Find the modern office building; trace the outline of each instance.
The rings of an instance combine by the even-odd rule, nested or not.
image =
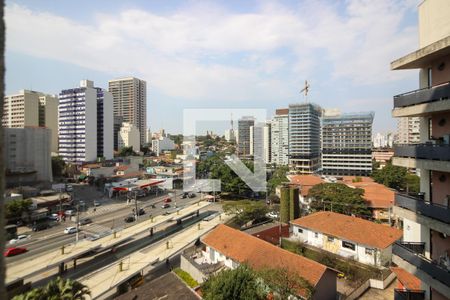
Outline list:
[[[5,96],[4,101],[4,113],[2,119],[2,126],[12,128],[22,128],[28,126],[35,126],[46,127],[51,130],[51,152],[58,153],[58,114],[57,110],[58,106],[58,101],[57,97],[40,92],[28,90],[22,90],[17,94]]]
[[[161,136],[160,138],[152,140],[152,151],[155,152],[156,156],[159,156],[163,151],[174,150],[175,148],[175,144],[171,139],[167,137]]]
[[[119,143],[118,141],[119,133],[122,127],[123,121],[123,117],[121,116],[114,116],[113,119],[113,132],[114,148],[113,146],[114,151],[118,151],[119,149]]]
[[[420,141],[420,118],[416,117],[402,117],[397,120],[397,137],[396,144],[418,144]]]
[[[51,151],[50,152],[51,143],[51,129],[43,127],[25,127],[23,128],[4,128],[4,135],[3,139],[4,151],[4,159],[6,171],[6,178],[7,182],[24,184],[39,181],[52,182]]]
[[[257,124],[250,127],[250,155],[257,157],[262,158],[266,164],[271,162],[271,123],[264,123],[262,124]]]
[[[250,116],[245,116],[238,120],[238,134],[237,138],[238,148],[237,146],[238,155],[242,156],[246,156],[250,155],[250,127],[255,125],[255,118]]]
[[[372,168],[372,127],[374,112],[369,113],[333,114],[325,113],[322,119],[322,173],[326,175],[339,175],[366,176],[370,175]]]
[[[134,125],[127,122],[123,122],[120,130],[118,134],[118,148],[119,150],[125,147],[132,147],[134,152],[139,152],[140,150],[140,135],[139,131]]]
[[[114,144],[113,137],[113,116],[112,95],[108,92],[100,88],[94,87],[93,82],[89,80],[82,80],[79,87],[70,89],[62,90],[59,95],[59,154],[65,161],[69,162],[80,163],[90,161],[94,161],[99,157],[103,157],[107,160],[113,158],[113,148]]]
[[[147,117],[146,81],[133,77],[127,77],[111,80],[109,82],[109,92],[112,93],[114,104],[114,116],[122,116],[124,121],[132,124],[138,128],[140,133],[140,144],[143,145],[146,141]]]
[[[289,163],[289,113],[289,109],[277,109],[273,118],[271,122],[271,163],[278,165],[288,165]]]
[[[322,114],[322,109],[317,105],[309,103],[305,103],[301,104],[289,104],[289,163],[290,171],[301,174],[311,174],[316,172],[320,167],[320,118]]]
[[[409,168],[417,168],[420,172],[420,194],[415,196],[410,194],[396,193],[394,211],[400,220],[399,224],[403,227],[403,241],[393,245],[393,262],[420,280],[420,289],[411,290],[407,288],[394,290],[396,299],[406,296],[410,299],[431,299],[436,300],[449,299],[450,295],[450,163],[450,6],[449,0],[425,0],[418,6],[419,18],[419,49],[396,60],[391,63],[391,70],[419,69],[419,79],[420,85],[418,90],[394,96],[394,108],[391,115],[398,118],[419,117],[420,129],[420,142],[416,144],[394,144],[393,164]]]

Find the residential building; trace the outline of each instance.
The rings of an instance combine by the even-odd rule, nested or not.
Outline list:
[[[419,49],[396,60],[391,63],[391,70],[420,69],[418,90],[394,96],[394,108],[391,115],[398,118],[419,118],[419,144],[394,145],[393,165],[415,168],[420,172],[420,195],[397,193],[395,197],[394,213],[400,218],[399,224],[403,227],[403,241],[393,246],[393,262],[397,265],[420,279],[425,299],[448,299],[450,295],[450,210],[449,206],[450,198],[450,83],[450,24],[449,20],[450,4],[447,0],[424,0],[418,6],[419,20]]]
[[[289,105],[289,167],[292,172],[304,174],[311,174],[316,172],[320,167],[320,118],[322,114],[322,110],[319,106],[309,103],[305,103],[301,104],[293,104]]]
[[[374,135],[372,140],[373,148],[379,149],[380,148],[391,148],[393,147],[394,139],[394,134],[390,132],[386,133],[379,133],[379,132]]]
[[[140,150],[140,134],[138,129],[132,124],[127,122],[123,122],[120,130],[118,134],[118,148],[120,149],[126,147],[132,147],[134,152],[139,152]]]
[[[28,126],[35,126],[46,127],[51,130],[51,152],[58,153],[58,114],[57,110],[58,104],[58,100],[55,96],[36,91],[26,90],[22,90],[17,94],[5,96],[4,101],[4,113],[2,119],[2,126],[12,128],[22,128]]]
[[[147,145],[151,145],[152,138],[152,134],[149,126],[146,131],[145,138],[145,144]]]
[[[266,164],[271,162],[271,123],[264,123],[263,124],[259,124],[250,127],[250,152],[249,154],[253,156],[262,158]]]
[[[236,138],[235,139],[235,134],[233,129],[227,129],[226,131],[225,129],[224,136],[226,141],[229,142],[235,142]]]
[[[156,156],[158,156],[164,151],[170,150],[174,150],[175,148],[175,143],[170,139],[166,137],[159,137],[161,138],[152,140],[152,151],[155,152]]]
[[[350,258],[362,263],[380,267],[390,265],[392,256],[392,244],[402,238],[402,231],[398,229],[359,218],[336,213],[328,211],[322,211],[291,221],[292,233],[291,237],[311,246],[339,255],[346,258]]]
[[[220,224],[205,236],[202,240],[203,245],[196,248],[192,248],[182,254],[181,259],[181,268],[189,273],[199,282],[203,282],[209,274],[216,272],[221,269],[236,269],[240,264],[245,263],[251,268],[258,270],[268,268],[281,268],[306,280],[313,287],[314,291],[311,299],[336,299],[337,294],[336,289],[336,272],[319,263],[288,251],[271,244],[251,235],[232,228],[222,224]],[[297,296],[305,296],[305,290],[299,290]]]
[[[123,117],[121,116],[114,116],[113,119],[113,129],[114,127],[113,133],[114,147],[114,151],[118,151],[119,149],[119,145],[118,138],[121,127],[122,129]]]
[[[19,184],[32,183],[38,181],[52,182],[51,152],[50,150],[51,144],[51,130],[43,127],[25,127],[23,128],[4,128],[3,144],[4,146],[4,158],[6,173],[6,178],[7,184]]]
[[[417,117],[399,117],[397,124],[397,137],[396,144],[418,144],[420,141],[420,119]]]
[[[331,115],[324,115],[322,119],[322,173],[328,175],[345,175],[366,176],[372,173],[372,127],[374,112],[369,113],[358,113]]]
[[[289,165],[289,119],[289,109],[277,109],[271,123],[271,163],[278,165]]]
[[[372,160],[379,163],[380,165],[379,169],[381,169],[385,167],[387,163],[391,160],[394,154],[394,153],[391,147],[390,149],[381,149],[373,150],[372,153]]]
[[[95,161],[99,157],[103,157],[107,160],[113,158],[113,116],[112,97],[110,93],[100,88],[94,86],[93,81],[83,79],[80,83],[80,87],[62,90],[59,95],[59,155],[67,162],[79,163],[91,161]]]
[[[238,145],[237,149],[238,155],[245,156],[250,155],[250,127],[255,125],[255,118],[250,116],[245,116],[238,120],[238,132],[237,141]]]
[[[112,94],[114,103],[114,116],[122,116],[124,121],[132,124],[137,127],[140,133],[140,145],[143,145],[146,141],[147,117],[147,108],[146,81],[133,77],[127,77],[108,81],[109,85],[108,91]]]

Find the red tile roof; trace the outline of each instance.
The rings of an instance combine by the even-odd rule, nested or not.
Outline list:
[[[399,267],[391,267],[391,269],[397,276],[397,278],[400,282],[406,289],[415,290],[421,290],[421,283],[420,279],[411,274],[405,270]]]
[[[402,231],[385,225],[379,224],[359,218],[332,212],[322,211],[291,221],[292,224],[305,228],[350,241],[360,244],[381,249],[385,249],[393,243],[402,237]]]
[[[259,231],[252,234],[252,235],[256,237],[272,244],[277,245],[279,244],[280,234],[282,238],[283,237],[289,237],[289,225],[283,224],[285,225],[281,225],[281,228],[277,225],[270,228]]]
[[[120,165],[116,167],[115,170],[116,171],[124,171],[128,169],[130,167],[126,165]]]
[[[242,263],[246,263],[251,267],[256,269],[269,268],[286,268],[307,280],[315,287],[328,268],[321,264],[278,247],[250,235],[221,224],[211,231],[208,235],[203,238],[203,242],[207,245],[235,261]]]
[[[319,176],[311,175],[288,175],[288,178],[292,184],[300,185],[300,191],[301,195],[305,197],[307,196],[309,191],[312,187],[316,185],[324,182]]]

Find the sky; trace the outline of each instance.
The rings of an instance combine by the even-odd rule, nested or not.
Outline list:
[[[189,1],[49,0],[7,1],[5,10],[6,30],[6,93],[11,94],[23,89],[31,89],[57,95],[61,90],[78,86],[80,79],[92,79],[96,86],[106,88],[109,79],[133,76],[147,81],[147,122],[153,132],[163,127],[168,133],[183,133],[183,110],[188,109],[240,109],[266,109],[269,119],[277,108],[283,108],[292,103],[311,102],[326,108],[339,108],[343,113],[375,111],[374,132],[394,131],[397,123],[391,116],[394,95],[413,90],[418,88],[418,70],[390,71],[390,62],[418,49],[417,6],[420,0],[270,1]],[[222,134],[228,124],[224,122],[209,123],[202,127]],[[307,99],[300,92],[306,79],[311,86]]]

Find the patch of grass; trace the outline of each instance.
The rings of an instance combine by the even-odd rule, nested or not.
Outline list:
[[[175,273],[190,287],[193,288],[198,286],[199,284],[196,280],[191,277],[191,275],[180,268],[176,268],[172,271]]]

